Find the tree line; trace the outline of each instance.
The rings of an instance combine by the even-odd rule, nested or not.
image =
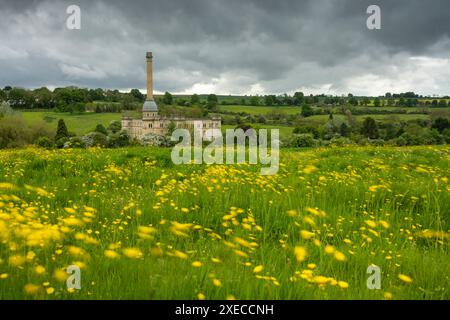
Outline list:
[[[209,112],[218,112],[218,105],[280,106],[299,106],[308,105],[331,106],[366,106],[381,107],[386,106],[409,107],[425,106],[434,107],[450,107],[450,97],[438,98],[426,97],[410,92],[395,94],[387,93],[383,96],[375,97],[355,96],[351,93],[346,96],[331,96],[323,94],[317,95],[306,95],[302,92],[296,92],[292,95],[285,94],[279,95],[267,95],[239,96],[229,97],[210,94],[205,97],[197,94],[186,96],[177,96],[165,91],[163,96],[154,96],[159,105],[178,106],[198,106]],[[0,102],[5,101],[14,109],[52,109],[62,112],[120,112],[124,110],[139,110],[146,97],[137,89],[132,89],[128,92],[121,92],[117,90],[93,89],[73,87],[65,87],[57,88],[52,91],[45,87],[31,90],[15,87],[7,86],[0,90]]]

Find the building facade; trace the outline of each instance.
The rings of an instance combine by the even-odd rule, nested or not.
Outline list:
[[[167,135],[172,127],[173,128],[187,129],[192,132],[200,132],[207,139],[212,139],[213,136],[221,134],[221,120],[219,117],[215,117],[208,119],[198,119],[192,118],[159,116],[158,108],[153,96],[153,78],[152,53],[148,51],[146,56],[147,62],[147,98],[143,105],[141,118],[135,118],[123,116],[121,121],[122,129],[126,130],[133,139],[141,140],[148,134]],[[210,136],[205,136],[206,133],[210,133]]]

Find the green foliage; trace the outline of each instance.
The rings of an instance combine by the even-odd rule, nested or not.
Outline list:
[[[191,97],[190,101],[191,105],[196,105],[200,103],[200,99],[198,95],[197,94],[193,94]]]
[[[68,148],[84,148],[86,147],[85,143],[82,139],[77,137],[72,137],[74,138],[70,138],[70,140],[68,140],[67,144],[66,144]]]
[[[11,108],[9,103],[5,102],[0,102],[0,118],[5,116],[12,115],[14,112],[15,111]]]
[[[311,134],[294,134],[291,138],[287,144],[287,146],[292,147],[314,147],[318,145],[318,141],[314,139],[313,135]]]
[[[315,139],[319,138],[320,134],[317,128],[312,126],[298,126],[294,128],[293,133],[296,134],[312,134]]]
[[[129,146],[131,142],[130,140],[131,140],[127,132],[128,131],[123,130],[122,131],[108,135],[108,147],[114,147],[112,148]]]
[[[31,124],[28,124],[24,122],[23,118],[18,115],[7,115],[0,118],[0,148],[7,148],[22,147],[26,145],[35,143],[40,137],[50,137],[50,131],[45,123],[41,121],[38,121]]]
[[[361,134],[371,139],[376,139],[379,137],[378,128],[378,127],[374,119],[370,117],[366,117],[362,124],[361,130]]]
[[[145,98],[145,94],[144,96],[138,89],[131,89],[130,94],[130,95],[138,101],[140,102],[144,102]]]
[[[309,105],[303,105],[301,109],[301,115],[306,118],[307,117],[313,116],[314,112],[311,106]]]
[[[59,119],[58,122],[55,138],[55,141],[62,140],[60,139],[66,138],[66,140],[69,136],[69,133],[67,128],[63,119]]]
[[[108,135],[108,133],[106,129],[102,124],[98,124],[95,129],[94,131],[97,132],[101,133],[105,135]]]
[[[450,129],[450,121],[446,118],[444,118],[440,117],[433,121],[432,128],[437,129],[439,133],[441,133],[445,130],[448,129]]]
[[[52,140],[48,137],[44,136],[45,137],[39,137],[36,141],[36,145],[40,146],[41,147],[46,149],[50,149],[53,148],[54,144]]]
[[[165,92],[164,96],[163,97],[162,102],[167,105],[172,105],[173,103],[173,97],[169,92]]]
[[[174,121],[170,121],[168,125],[168,135],[171,136],[173,132],[176,128],[176,123]]]
[[[344,137],[348,137],[350,133],[350,128],[345,122],[341,122],[343,123],[340,126],[339,131],[340,135]]]
[[[121,124],[121,122],[119,121],[111,121],[107,129],[108,130],[112,132],[112,133],[116,133],[120,131],[122,129]]]
[[[216,95],[214,94],[209,94],[207,98],[207,102],[206,106],[207,110],[212,111],[217,111],[218,99]]]

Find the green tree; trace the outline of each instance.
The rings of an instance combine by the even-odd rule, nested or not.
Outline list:
[[[166,91],[163,97],[162,102],[167,105],[172,105],[173,103],[173,97],[170,93]]]
[[[55,137],[55,141],[57,141],[61,139],[62,138],[67,138],[69,137],[69,133],[65,123],[63,119],[59,119],[58,123]]]
[[[168,125],[168,135],[171,136],[172,134],[176,129],[176,123],[174,121],[170,121]]]
[[[371,139],[375,139],[379,137],[378,128],[378,127],[374,119],[370,117],[366,117],[368,118],[365,118],[362,124],[361,130],[361,134]]]
[[[264,96],[264,104],[267,106],[273,106],[275,104],[276,98],[274,95],[268,95]]]
[[[144,102],[145,98],[145,96],[137,89],[131,89],[130,94],[133,98],[134,98],[139,102]]]
[[[342,124],[340,126],[339,131],[340,135],[344,137],[348,137],[349,133],[350,133],[350,129],[348,125],[344,122],[342,122]]]
[[[258,106],[260,103],[259,97],[255,96],[251,96],[250,99],[249,104],[250,102],[250,105],[254,106]]]
[[[446,129],[450,129],[450,123],[448,119],[441,117],[440,117],[435,120],[434,121],[431,127],[434,129],[435,129],[440,133],[441,133]]]
[[[304,93],[302,92],[295,92],[293,97],[294,99],[294,104],[296,105],[300,105],[304,103]]]
[[[307,117],[311,116],[315,113],[314,112],[311,106],[305,104],[304,106],[303,104],[301,111],[301,115],[306,118]]]
[[[217,110],[218,99],[216,95],[214,94],[209,94],[207,98],[207,104],[206,106],[208,110],[213,111]]]
[[[34,107],[39,108],[52,108],[55,106],[53,93],[47,88],[45,87],[41,87],[43,88],[35,89],[33,92],[34,99],[35,103],[34,102]]]
[[[8,93],[8,100],[10,104],[10,105],[13,109],[26,108],[32,108],[33,106],[33,98],[32,94],[28,91],[24,89],[20,88],[12,88]]]
[[[380,107],[380,99],[379,98],[375,98],[374,101],[374,107]]]
[[[191,97],[190,101],[191,103],[191,105],[196,105],[200,103],[200,99],[198,95],[197,94],[193,94]]]

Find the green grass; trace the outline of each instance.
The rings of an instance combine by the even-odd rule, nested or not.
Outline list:
[[[242,299],[383,299],[388,292],[395,299],[450,299],[449,263],[450,195],[449,183],[449,146],[435,147],[345,147],[295,151],[283,149],[280,154],[281,168],[276,176],[260,176],[259,166],[241,165],[174,165],[170,158],[170,149],[153,148],[43,150],[39,149],[8,150],[0,152],[0,299],[197,299],[200,292],[208,299],[224,299],[229,295]],[[81,265],[81,290],[69,293],[62,278],[54,276],[56,270],[62,270],[71,264]],[[382,290],[367,290],[367,268],[371,263],[380,266]],[[345,255],[345,261],[339,261],[324,249],[327,244]],[[304,257],[294,255],[296,246],[304,248],[308,254]],[[105,250],[117,252],[118,259],[106,258]],[[300,230],[312,232],[312,239],[301,238]],[[308,264],[316,264],[312,277],[308,277]],[[398,278],[402,273],[413,281],[407,284]],[[255,273],[254,266],[263,266],[263,271]],[[202,262],[200,267],[191,266],[194,261]]]
[[[260,114],[265,115],[271,112],[277,112],[289,114],[297,114],[301,112],[301,107],[281,106],[277,107],[271,106],[254,106],[234,105],[221,105],[218,110],[237,112],[245,112],[249,114],[256,115]]]
[[[382,114],[380,115],[374,114],[370,115],[356,115],[352,116],[359,122],[363,122],[365,118],[370,117],[376,120],[381,122],[402,121],[407,121],[419,119],[423,119],[425,120],[430,119],[430,115],[418,114]],[[329,115],[314,115],[304,119],[305,122],[310,122],[317,125],[324,124],[329,121]],[[345,121],[347,118],[345,115],[337,114],[333,115],[333,119],[339,122]]]
[[[69,131],[79,135],[85,134],[94,130],[97,124],[103,124],[106,128],[110,123],[112,121],[121,119],[121,113],[84,113],[80,114],[60,113],[50,111],[46,112],[37,111],[35,112],[28,112],[26,111],[21,113],[26,121],[30,123],[40,120],[45,121],[49,125],[51,129],[56,130],[58,120],[63,118]]]

